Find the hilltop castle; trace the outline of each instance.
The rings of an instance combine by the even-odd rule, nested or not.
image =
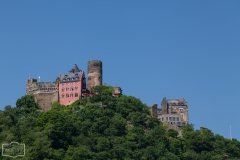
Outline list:
[[[95,86],[102,85],[102,62],[98,60],[93,60],[88,62],[88,89],[87,87],[85,75],[84,71],[79,69],[77,65],[75,63],[74,65],[69,72],[65,74],[61,74],[57,77],[56,81],[52,83],[48,82],[37,82],[37,79],[31,78],[27,80],[26,91],[27,94],[34,94],[35,98],[35,101],[38,102],[42,109],[42,111],[45,111],[50,110],[53,102],[57,101],[61,104],[65,105],[69,105],[76,101],[77,100],[84,97],[88,97],[90,94],[90,89]],[[115,85],[113,96],[117,97],[120,94],[122,94],[122,91],[120,87],[116,86]]]
[[[57,78],[55,82],[52,83],[48,82],[37,82],[37,79],[31,78],[27,80],[26,90],[27,94],[34,94],[35,100],[41,107],[43,112],[44,111],[50,110],[53,102],[57,101],[61,104],[65,105],[69,105],[79,99],[90,96],[93,93],[89,92],[92,87],[102,85],[102,62],[98,60],[93,60],[88,62],[88,79],[86,84],[85,72],[79,69],[75,63],[69,72],[64,74],[60,74]],[[161,103],[161,108],[158,108],[156,103],[150,109],[152,116],[158,118],[162,123],[167,125],[171,128],[179,131],[179,135],[181,135],[181,131],[180,127],[186,125],[188,122],[188,103],[183,99],[167,99],[164,97]],[[117,86],[114,87],[113,96],[118,97],[122,92],[121,88]]]

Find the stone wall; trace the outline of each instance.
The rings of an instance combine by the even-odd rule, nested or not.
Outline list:
[[[58,93],[57,91],[53,93],[53,92],[38,93],[34,94],[35,100],[41,107],[42,108],[41,111],[45,111],[50,110],[53,103],[53,102],[58,101]]]
[[[157,112],[158,108],[157,110],[157,104],[155,104],[151,107],[150,108],[150,112],[153,117],[158,118],[158,113]]]
[[[98,60],[91,60],[93,61],[89,61],[88,64],[88,88],[90,91],[91,87],[92,87],[100,85],[102,85],[102,62]]]

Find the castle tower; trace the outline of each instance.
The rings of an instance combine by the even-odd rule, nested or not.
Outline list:
[[[95,86],[102,85],[102,62],[98,60],[91,60],[93,61],[89,61],[88,64],[88,88],[90,91],[90,88]]]

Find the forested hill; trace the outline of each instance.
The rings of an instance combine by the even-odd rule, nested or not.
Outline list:
[[[6,144],[12,142],[18,142],[25,145],[25,155],[15,159],[34,160],[84,160],[88,159],[107,160],[173,160],[212,160],[235,159],[240,159],[240,142],[235,139],[227,139],[217,134],[212,133],[211,130],[205,129],[201,131],[193,129],[193,125],[188,125],[183,127],[183,137],[177,137],[177,132],[162,125],[158,119],[151,117],[149,111],[149,107],[144,104],[138,99],[132,96],[127,96],[123,95],[118,98],[112,97],[112,88],[107,86],[94,87],[94,92],[98,94],[86,99],[79,100],[69,106],[63,106],[56,102],[53,104],[52,109],[46,112],[38,112],[39,106],[36,102],[35,104],[33,95],[26,95],[17,100],[16,107],[6,106],[4,111],[0,111],[0,140],[1,144]],[[5,155],[13,155],[21,154],[11,150],[3,150]],[[13,159],[1,155],[0,159]]]

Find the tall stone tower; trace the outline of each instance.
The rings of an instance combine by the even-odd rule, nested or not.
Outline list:
[[[92,61],[88,61],[88,88],[90,91],[91,87],[92,87],[100,85],[102,85],[102,62],[98,60],[90,60]]]

